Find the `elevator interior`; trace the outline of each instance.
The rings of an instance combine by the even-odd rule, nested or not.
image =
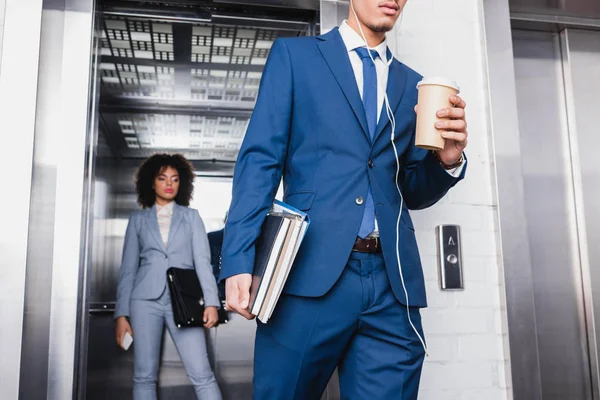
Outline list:
[[[88,307],[85,358],[80,365],[80,399],[129,399],[132,391],[133,363],[132,351],[126,352],[115,346],[113,312],[124,234],[129,214],[137,209],[133,178],[136,167],[147,157],[157,152],[182,153],[193,163],[197,173],[194,199],[191,206],[199,210],[208,232],[221,229],[230,200],[233,168],[258,92],[261,75],[273,41],[279,37],[318,34],[318,3],[310,1],[272,1],[198,1],[158,2],[106,1],[100,3],[97,14],[99,106],[92,214],[93,226],[86,307]],[[252,366],[255,322],[230,313],[229,322],[209,331],[207,337],[210,360],[225,399],[250,399],[252,392]],[[194,394],[170,335],[164,334],[158,387],[160,399],[191,399]]]

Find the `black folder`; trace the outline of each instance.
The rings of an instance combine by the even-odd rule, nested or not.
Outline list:
[[[167,278],[168,288],[170,292],[174,321],[179,328],[186,327],[199,327],[204,325],[203,319],[205,307],[202,289],[195,270],[172,267],[167,270]],[[225,323],[229,320],[227,313],[223,306],[218,310],[219,318],[219,323]]]

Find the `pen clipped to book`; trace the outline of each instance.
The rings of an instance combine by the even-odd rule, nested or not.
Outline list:
[[[273,312],[288,277],[294,261],[310,223],[309,215],[279,200],[275,200],[261,228],[261,232],[256,244],[255,262],[250,293],[250,312],[262,322],[266,324]]]

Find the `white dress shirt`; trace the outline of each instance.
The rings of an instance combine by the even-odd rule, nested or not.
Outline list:
[[[363,94],[363,64],[361,58],[354,49],[367,46],[363,38],[348,25],[347,20],[344,20],[339,28],[339,32],[346,47],[357,84],[360,95],[362,100]],[[377,124],[379,121],[384,101],[384,94],[387,88],[388,75],[387,56],[387,37],[383,42],[372,49],[378,53],[379,57],[375,59],[375,65],[377,73]],[[458,177],[463,169],[464,163],[458,167],[447,171],[451,176]],[[375,230],[368,236],[379,236],[377,219],[375,217]]]
[[[156,209],[159,228],[161,236],[163,243],[166,247],[168,240],[172,216],[173,214],[174,202],[171,202],[163,206],[156,204]]]
[[[363,38],[348,25],[347,21],[343,21],[339,29],[339,31],[346,46],[354,73],[360,95],[362,100],[363,94],[363,63],[358,53],[354,49],[362,47],[367,47]],[[387,38],[384,41],[373,49],[380,55],[375,59],[375,63],[377,74],[377,124],[379,120],[384,101],[384,92],[387,87],[388,75],[388,68],[385,63],[387,48]]]

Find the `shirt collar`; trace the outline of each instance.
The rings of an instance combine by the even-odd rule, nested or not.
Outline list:
[[[168,215],[172,215],[173,214],[174,202],[172,201],[167,204],[163,206],[156,204],[156,208],[157,214],[159,213]]]
[[[339,32],[346,47],[349,53],[357,48],[363,47],[367,47],[361,35],[359,34],[350,27],[346,20],[344,20],[339,28]],[[374,48],[373,49],[378,53],[380,58],[384,61],[387,60],[387,36],[383,42]]]

